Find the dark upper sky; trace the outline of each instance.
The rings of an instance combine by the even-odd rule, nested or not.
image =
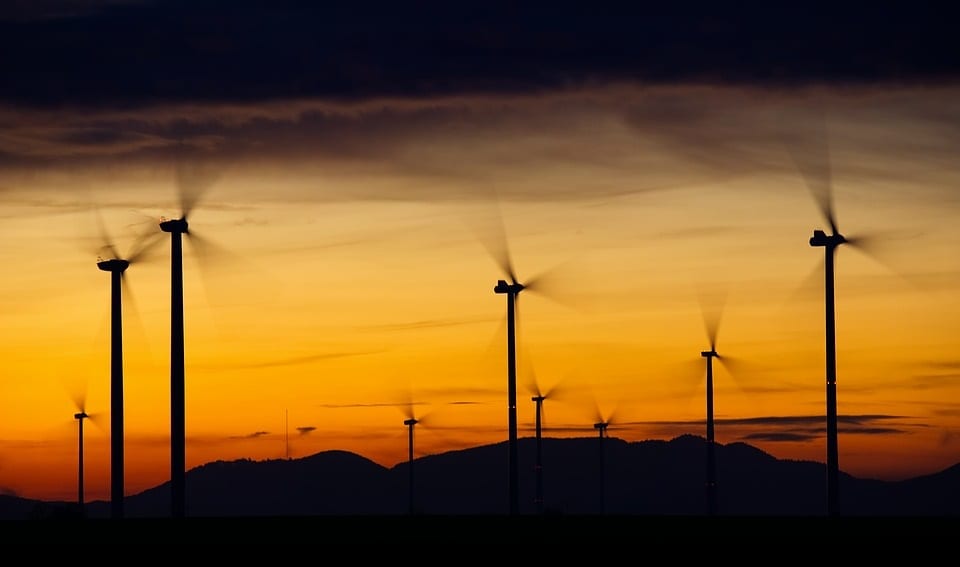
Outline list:
[[[180,101],[243,101],[315,95],[348,99],[382,95],[398,96],[535,90],[610,80],[740,82],[770,84],[818,81],[845,82],[943,82],[960,78],[960,35],[945,3],[912,2],[822,6],[811,2],[596,2],[354,1],[337,3],[289,0],[39,0],[4,2],[0,12],[0,101],[28,105],[134,105]]]

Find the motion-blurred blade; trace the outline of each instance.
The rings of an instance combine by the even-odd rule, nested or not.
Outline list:
[[[795,164],[817,204],[829,225],[833,234],[837,234],[839,230],[837,225],[833,201],[832,175],[825,115],[822,109],[818,108],[800,116],[795,116],[793,123],[786,125],[790,132],[784,135],[785,144]]]
[[[505,224],[498,196],[495,190],[489,205],[485,199],[481,198],[471,216],[469,223],[472,227],[478,240],[486,248],[488,253],[505,275],[509,277],[511,283],[517,283],[518,281],[513,265],[509,248]]]
[[[188,148],[182,143],[178,149],[175,170],[175,180],[182,218],[186,219],[209,190],[221,177],[223,173],[223,167],[211,162],[205,162],[188,155],[188,150],[201,151],[194,148]]]
[[[400,405],[401,410],[405,419],[417,419],[417,413],[415,409],[416,403],[413,396],[412,389],[408,388]]]
[[[86,383],[84,382],[70,392],[70,394],[77,412],[86,412]]]
[[[149,353],[149,344],[147,340],[147,336],[137,301],[131,287],[130,277],[125,270],[121,275],[122,312],[123,324],[124,329],[128,330],[134,339],[136,344],[142,347],[145,351]]]
[[[222,246],[208,238],[192,232],[184,233],[185,239],[189,244],[190,250],[194,254],[199,272],[199,277],[208,306],[212,308],[217,305],[217,299],[223,296],[216,294],[218,277],[223,282],[222,277],[227,266],[238,261],[236,255],[230,252]],[[216,311],[212,314],[216,317]]]
[[[94,425],[99,430],[105,433],[108,431],[109,423],[109,413],[105,412],[97,412],[93,413],[88,413],[86,420]]]
[[[701,287],[699,294],[701,312],[708,340],[711,349],[716,349],[718,331],[722,318],[727,298],[727,292],[725,286],[718,284],[712,284],[711,288]]]
[[[541,396],[543,395],[528,349],[523,349],[518,355],[518,364],[519,368],[518,373],[520,382],[528,393],[533,396]]]
[[[593,419],[593,423],[605,423],[604,415],[598,403],[595,408]]]
[[[921,237],[923,232],[906,230],[888,230],[886,231],[876,231],[869,234],[858,234],[846,237],[847,244],[853,249],[861,253],[892,274],[905,281],[912,287],[923,290],[926,286],[910,276],[897,267],[896,257],[898,253],[903,257],[911,254],[917,245],[911,241]]]
[[[807,274],[788,297],[787,302],[790,306],[800,302],[815,301],[822,301],[824,296],[825,274],[825,260],[821,257],[817,263]]]
[[[94,204],[93,209],[97,226],[100,243],[99,246],[99,254],[106,259],[114,259],[121,258],[115,245],[110,237],[105,225],[103,217],[99,207]]]
[[[559,305],[572,309],[580,309],[573,299],[574,295],[582,292],[581,286],[577,285],[575,275],[583,272],[581,270],[577,270],[573,262],[569,260],[556,265],[549,269],[539,273],[523,282],[526,291],[531,291]]]
[[[125,259],[131,264],[141,262],[150,257],[152,252],[156,251],[159,244],[166,240],[163,237],[164,233],[158,229],[158,225],[154,222],[148,230],[144,230],[137,236],[132,245],[129,253]]]

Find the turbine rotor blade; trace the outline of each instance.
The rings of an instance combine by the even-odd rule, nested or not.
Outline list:
[[[187,157],[187,147],[181,143],[177,151],[175,170],[175,181],[180,208],[181,218],[187,219],[198,203],[215,183],[219,180],[222,174],[222,168],[218,167],[211,163],[201,161]]]
[[[136,298],[131,288],[129,277],[126,270],[121,273],[121,282],[120,284],[123,304],[122,311],[123,323],[124,327],[128,327],[128,322],[132,323],[133,329],[139,341],[147,351],[148,349],[145,329]]]
[[[708,291],[701,288],[699,296],[701,311],[705,329],[711,350],[715,350],[717,342],[717,337],[720,324],[722,319],[727,297],[727,293],[725,288],[718,289],[718,285],[714,284],[713,288]]]
[[[86,420],[93,424],[95,426],[101,431],[106,432],[108,423],[108,414],[101,412],[97,412],[90,414],[88,412]]]
[[[78,412],[85,412],[86,404],[86,385],[85,383],[80,391],[75,391],[71,393],[71,397],[74,403],[75,407]]]
[[[829,154],[829,148],[825,116],[823,110],[818,108],[812,112],[812,116],[808,114],[796,118],[795,123],[786,126],[797,134],[785,137],[786,145],[791,157],[834,235],[839,233],[833,202],[832,171]]]
[[[130,252],[125,259],[131,264],[139,262],[143,260],[149,256],[151,252],[155,250],[160,242],[164,241],[164,232],[157,230],[157,225],[153,224],[151,231],[145,231],[137,237],[132,246]]]
[[[489,210],[481,210],[478,215],[470,215],[469,221],[477,238],[500,269],[509,279],[511,283],[519,283],[513,264],[509,247],[504,219],[500,205],[499,196],[494,188],[493,194],[490,198]],[[486,199],[482,198],[478,203],[478,207],[485,208]]]
[[[527,279],[524,283],[524,291],[531,291],[562,306],[572,309],[578,308],[570,298],[572,297],[571,288],[576,290],[578,286],[570,275],[578,272],[571,269],[571,261],[568,260],[539,273]]]
[[[100,240],[100,245],[99,250],[109,252],[109,258],[105,259],[115,259],[120,258],[120,256],[106,229],[102,213],[99,207],[94,204],[93,209],[94,213]]]

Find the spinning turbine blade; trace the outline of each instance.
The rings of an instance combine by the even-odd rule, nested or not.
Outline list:
[[[786,138],[786,143],[789,153],[829,226],[833,235],[839,232],[834,206],[832,179],[832,169],[830,161],[825,117],[822,110],[818,109],[809,116],[805,116],[789,127],[793,129],[803,129],[801,133]]]
[[[727,294],[725,288],[716,292],[716,286],[710,290],[705,290],[701,289],[699,296],[701,311],[706,333],[711,350],[715,350],[717,342],[717,337],[726,302]]]
[[[181,217],[186,220],[201,200],[210,189],[222,176],[222,168],[211,163],[192,159],[186,156],[187,147],[181,143],[176,159],[175,172],[175,181]]]

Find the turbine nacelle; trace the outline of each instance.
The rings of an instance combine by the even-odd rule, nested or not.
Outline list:
[[[602,435],[605,430],[606,430],[609,424],[606,422],[598,422],[593,425],[593,427],[601,432]]]
[[[533,396],[530,400],[538,403],[541,403],[546,399],[546,395],[540,395],[536,396]]]
[[[74,414],[74,419],[81,420],[87,418],[89,418],[89,415],[82,411],[81,412]]]
[[[836,247],[847,242],[847,239],[842,234],[836,233],[828,236],[823,230],[815,230],[809,242],[812,247]]]
[[[410,418],[405,420],[404,420],[403,424],[406,426],[411,426],[415,425],[420,422],[416,419],[414,418]]]
[[[162,232],[187,234],[189,232],[186,218],[180,218],[178,219],[171,219],[162,221],[159,225]]]
[[[719,358],[719,354],[714,350],[716,349],[712,349],[708,351],[703,351],[701,352],[701,356],[705,358]]]
[[[504,280],[498,280],[497,284],[494,289],[495,293],[500,294],[519,294],[525,287],[524,285],[516,282],[511,284]]]
[[[115,258],[113,259],[98,261],[97,265],[100,270],[110,272],[123,272],[129,267],[129,261]]]

